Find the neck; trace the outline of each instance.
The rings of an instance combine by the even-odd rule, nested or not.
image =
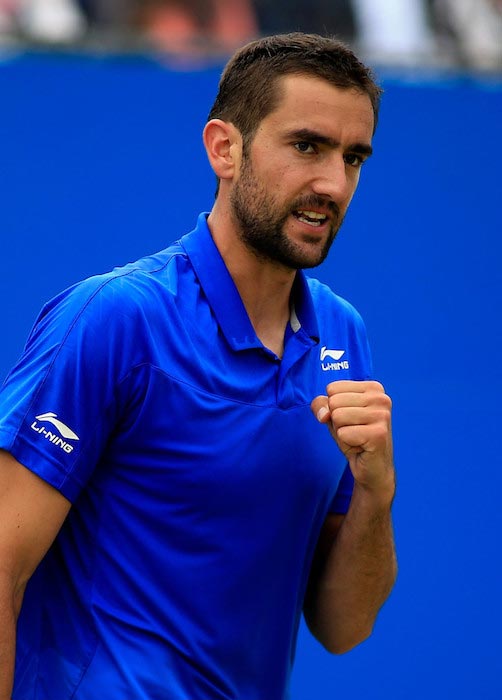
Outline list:
[[[284,332],[290,317],[290,299],[296,271],[259,257],[245,245],[236,232],[234,226],[229,217],[222,216],[215,206],[208,219],[208,224],[216,245],[238,290],[256,334],[264,345],[281,357],[283,352]]]

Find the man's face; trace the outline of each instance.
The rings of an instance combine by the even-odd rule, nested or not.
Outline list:
[[[263,119],[247,151],[243,152],[240,171],[231,193],[231,205],[241,239],[257,256],[292,269],[315,267],[324,260],[337,233],[358,183],[362,162],[370,154],[374,120],[372,106],[368,96],[353,89],[340,89],[319,78],[302,75],[292,75],[281,78],[282,98],[277,108]]]

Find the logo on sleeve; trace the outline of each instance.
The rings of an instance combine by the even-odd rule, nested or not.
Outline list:
[[[63,450],[68,454],[72,452],[74,447],[70,444],[65,440],[79,441],[79,438],[74,431],[57,418],[57,414],[50,412],[37,415],[31,426],[33,430],[47,439],[53,444]],[[38,423],[50,423],[57,431],[57,433],[43,425]]]
[[[349,369],[350,366],[348,360],[340,360],[345,354],[345,350],[327,349],[327,346],[322,346],[320,352],[320,358],[322,370],[327,371],[333,370],[338,371],[344,369]]]

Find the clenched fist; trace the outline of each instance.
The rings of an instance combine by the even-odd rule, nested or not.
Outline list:
[[[386,394],[382,385],[375,381],[360,381],[344,380],[330,383],[327,387],[327,396],[318,396],[311,402],[311,407],[319,422],[327,424],[336,443],[347,458],[356,483],[376,497],[384,499],[392,499],[395,487],[391,424],[391,399]]]

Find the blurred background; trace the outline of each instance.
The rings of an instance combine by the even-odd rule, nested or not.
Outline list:
[[[0,45],[35,43],[54,45],[76,44],[81,47],[99,46],[124,50],[153,49],[168,53],[222,55],[256,35],[295,30],[335,33],[352,44],[370,60],[404,64],[459,65],[484,69],[500,69],[502,58],[502,0],[143,0],[0,0]]]
[[[370,640],[343,657],[329,657],[302,626],[290,700],[368,700],[500,700],[502,696],[501,652],[502,604],[502,466],[499,446],[502,421],[502,237],[500,164],[502,160],[502,2],[495,0],[220,0],[172,2],[157,0],[0,0],[0,324],[0,382],[18,357],[36,314],[47,299],[79,279],[159,250],[193,227],[198,212],[212,207],[215,183],[202,147],[201,134],[224,62],[235,47],[260,34],[297,29],[335,34],[349,42],[373,67],[385,91],[373,158],[364,166],[359,190],[329,259],[314,273],[358,308],[366,321],[373,349],[375,372],[393,398],[398,491],[394,512],[401,575]]]

